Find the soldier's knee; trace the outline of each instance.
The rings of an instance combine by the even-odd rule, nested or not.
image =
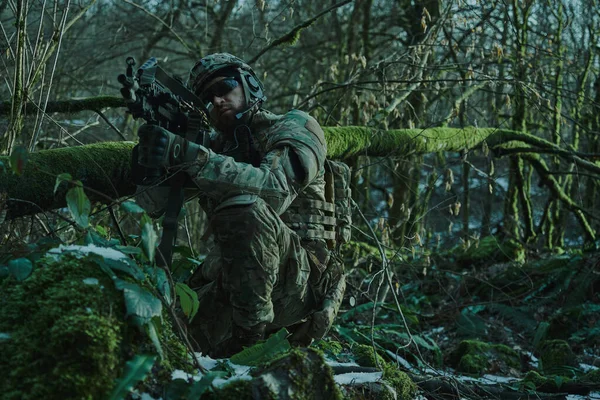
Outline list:
[[[219,206],[212,220],[215,233],[227,236],[231,235],[238,236],[243,234],[245,238],[251,238],[255,233],[267,234],[276,230],[277,216],[261,198],[255,197],[252,201],[240,202],[236,202],[228,201],[224,202],[227,207]]]

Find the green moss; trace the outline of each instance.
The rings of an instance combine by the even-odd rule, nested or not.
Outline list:
[[[591,383],[600,384],[600,369],[596,369],[588,372],[581,378],[581,381]]]
[[[491,344],[474,340],[466,340],[461,342],[457,348],[450,354],[449,361],[451,365],[461,372],[472,374],[480,375],[486,372],[494,363],[507,368],[511,368],[520,369],[520,358],[518,353],[514,350],[505,345]]]
[[[252,381],[248,380],[237,380],[225,386],[219,390],[215,393],[211,393],[208,397],[210,399],[231,400],[249,400],[253,399],[252,392]]]
[[[561,387],[564,383],[571,382],[572,379],[562,376],[541,376],[538,372],[534,371],[529,371],[523,378],[520,382],[519,386],[523,388],[528,388],[532,389],[534,388],[542,392],[554,392]]]
[[[398,400],[407,400],[414,399],[418,391],[418,387],[410,378],[407,374],[399,370],[394,366],[388,363],[384,364],[383,379],[391,385],[395,389]]]
[[[548,379],[539,374],[538,372],[534,371],[530,371],[522,378],[522,383],[527,382],[531,382],[537,387],[541,386],[546,383]]]
[[[59,187],[55,195],[54,191],[55,177],[62,173],[70,173],[73,179],[81,180],[84,186],[94,188],[96,192],[85,191],[91,200],[106,201],[106,199],[96,193],[103,193],[113,198],[118,198],[135,192],[135,187],[130,178],[130,158],[134,142],[104,142],[89,145],[48,150],[41,151],[29,154],[29,160],[25,166],[23,174],[19,176],[11,173],[0,174],[0,188],[11,198],[26,200],[22,202],[9,202],[7,210],[7,219],[39,212],[44,210],[60,208],[66,205],[65,195],[70,186],[64,183]],[[9,166],[8,157],[0,157],[0,161]]]
[[[325,340],[320,340],[315,343],[311,346],[323,352],[332,356],[337,356],[342,352],[343,348],[341,343],[337,341],[324,339]]]
[[[116,289],[113,281],[93,261],[65,256],[58,262],[51,262],[46,259],[39,260],[31,276],[21,283],[10,277],[0,281],[0,333],[9,339],[0,340],[0,376],[0,391],[5,399],[88,399],[103,398],[121,375],[124,363],[137,353],[152,353],[156,351],[148,336],[141,329],[130,327],[125,320],[126,316],[123,292]],[[187,357],[186,349],[173,332],[167,318],[163,319],[157,333],[166,357],[154,369],[155,374],[149,381],[150,387],[163,380],[170,380],[171,373],[174,368],[185,369]]]
[[[524,262],[524,250],[522,245],[515,241],[511,240],[507,240],[503,242],[499,242],[497,238],[493,236],[487,236],[474,243],[466,249],[462,247],[457,247],[449,251],[456,256],[456,260],[462,265],[470,265],[488,262],[491,258],[496,262],[511,261]]]
[[[3,356],[0,365],[0,390],[7,399],[63,399],[72,398],[83,399],[100,398],[109,390],[120,373],[124,358],[120,346],[124,328],[123,323],[119,318],[124,315],[123,295],[115,290],[112,281],[93,264],[73,259],[66,259],[62,262],[36,269],[30,277],[20,284],[11,279],[3,280],[0,301],[0,332],[10,335],[10,339],[0,342],[0,352]],[[98,284],[84,284],[85,278],[97,278]]]
[[[553,368],[564,366],[577,366],[575,355],[566,341],[562,340],[548,340],[543,342],[539,351],[542,364],[544,371],[548,371]]]
[[[355,357],[355,361],[360,365],[366,367],[382,367],[385,363],[384,359],[370,346],[364,345],[357,345],[352,347],[352,351]]]

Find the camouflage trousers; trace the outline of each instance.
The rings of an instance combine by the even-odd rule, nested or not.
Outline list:
[[[202,351],[206,352],[230,336],[233,324],[246,329],[265,322],[269,331],[295,324],[314,311],[320,299],[315,299],[309,284],[311,266],[307,252],[302,246],[299,236],[282,222],[276,213],[260,197],[253,204],[230,207],[219,211],[211,218],[211,227],[216,246],[207,257],[200,272],[204,281],[210,282],[196,290],[200,301],[199,310],[190,324],[190,332]]]

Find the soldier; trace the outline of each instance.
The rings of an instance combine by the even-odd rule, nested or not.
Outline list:
[[[150,167],[160,165],[170,169],[184,170],[200,195],[199,200],[209,219],[209,230],[214,236],[215,246],[191,282],[210,282],[197,289],[200,302],[199,311],[190,324],[190,332],[202,351],[217,356],[229,356],[264,338],[265,334],[287,326],[293,333],[291,339],[302,345],[325,335],[333,322],[343,296],[345,281],[341,264],[334,261],[327,242],[335,239],[333,205],[326,201],[324,171],[326,144],[323,132],[317,121],[302,111],[293,110],[283,115],[276,115],[261,108],[266,99],[263,85],[250,66],[235,56],[224,52],[203,57],[191,70],[188,85],[199,97],[216,135],[203,145],[191,142],[155,125],[143,125],[139,130],[139,164]],[[154,211],[165,205],[165,197],[160,190],[142,190],[138,202]]]

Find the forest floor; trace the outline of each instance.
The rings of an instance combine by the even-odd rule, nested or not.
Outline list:
[[[429,398],[524,398],[525,394],[534,398],[600,398],[600,263],[598,252],[584,253],[577,251],[548,254],[527,254],[527,262],[510,261],[525,254],[511,243],[501,245],[491,236],[466,248],[456,248],[449,251],[398,261],[394,254],[386,254],[391,284],[381,281],[381,256],[363,247],[347,254],[347,262],[353,262],[346,298],[331,337],[350,347],[358,343],[373,346],[386,360],[396,363],[418,381],[427,382],[419,385],[422,394]],[[383,303],[375,303],[377,298],[387,300]]]
[[[361,399],[600,399],[600,253],[575,251],[546,254],[526,254],[527,262],[510,261],[525,255],[517,245],[498,243],[490,236],[466,249],[458,248],[432,255],[415,256],[399,261],[397,254],[387,253],[385,263],[390,271],[389,280],[382,281],[381,256],[378,250],[363,243],[346,246],[345,262],[349,272],[347,292],[335,324],[326,339],[311,345],[323,353],[344,398]],[[241,358],[236,356],[226,360],[216,360],[198,355],[199,363],[212,372],[193,376],[177,370],[173,377],[199,381],[212,374],[211,383],[219,399],[219,388],[227,387],[232,380],[248,380],[265,375],[265,371],[253,375],[252,368],[236,364]],[[409,384],[396,375],[390,380],[390,365],[414,382]],[[265,346],[275,350],[282,342],[274,342]],[[280,370],[276,376],[287,375]],[[315,398],[305,393],[303,398]],[[322,394],[316,398],[330,398]]]

